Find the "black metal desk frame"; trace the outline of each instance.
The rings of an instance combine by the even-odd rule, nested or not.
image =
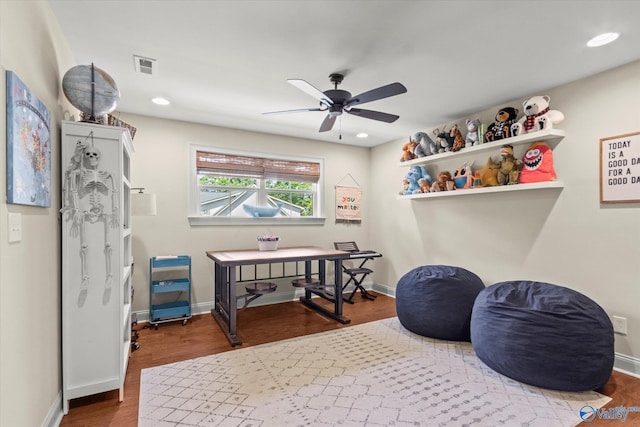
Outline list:
[[[313,247],[297,247],[295,248],[282,248],[274,251],[241,250],[223,251],[206,251],[207,256],[214,261],[214,289],[215,303],[211,313],[214,318],[233,347],[242,344],[242,340],[237,334],[237,309],[236,284],[245,281],[237,273],[236,268],[248,265],[271,264],[293,262],[304,262],[305,267],[304,275],[309,280],[313,274],[312,269],[312,262],[317,260],[318,266],[317,274],[320,281],[320,286],[313,288],[305,288],[305,295],[299,299],[304,305],[317,312],[344,324],[350,323],[350,319],[343,316],[342,275],[342,261],[349,258],[349,253],[343,251]],[[327,261],[334,261],[334,281],[332,294],[325,292],[330,285],[325,284],[326,266]],[[332,311],[316,303],[311,299],[314,294],[334,303]],[[287,277],[283,267],[283,275],[267,278],[272,279]],[[269,266],[269,276],[273,275]]]

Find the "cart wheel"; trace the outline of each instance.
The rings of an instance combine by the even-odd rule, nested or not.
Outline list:
[[[182,325],[185,326],[187,323],[187,319],[185,319],[182,321]]]

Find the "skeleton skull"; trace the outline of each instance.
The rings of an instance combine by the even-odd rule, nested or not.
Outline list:
[[[101,156],[100,150],[94,147],[87,147],[84,151],[84,155],[85,159],[88,164],[88,166],[93,168],[97,167]]]

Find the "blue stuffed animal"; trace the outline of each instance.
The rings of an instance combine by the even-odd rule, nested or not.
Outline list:
[[[421,192],[420,185],[418,181],[423,178],[430,182],[431,182],[431,176],[427,173],[426,169],[422,166],[415,165],[410,168],[406,175],[406,179],[408,182],[408,187],[403,190],[403,194],[407,195],[410,194],[417,194]]]
[[[428,156],[437,153],[436,143],[429,137],[427,133],[423,132],[418,132],[414,134],[413,140],[419,144],[414,147],[413,152],[418,158]]]

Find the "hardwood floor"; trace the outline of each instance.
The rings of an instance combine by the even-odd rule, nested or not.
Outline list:
[[[188,359],[233,350],[210,314],[194,316],[185,327],[179,322],[161,324],[158,330],[146,328],[140,329],[147,324],[138,325],[140,348],[131,354],[124,390],[124,402],[118,403],[118,390],[73,400],[68,414],[62,419],[61,427],[96,426],[117,426],[128,427],[137,425],[140,375],[142,369]],[[238,311],[238,332],[243,341],[241,348],[350,326],[396,316],[395,299],[377,293],[378,297],[374,302],[356,295],[354,304],[344,304],[344,314],[351,319],[350,325],[343,325],[317,314],[298,302],[252,307]],[[628,406],[640,406],[640,379],[615,372],[601,392],[613,398],[607,407]],[[640,412],[630,413],[624,425],[629,426],[640,425]],[[595,419],[589,426],[610,426],[613,421]]]

